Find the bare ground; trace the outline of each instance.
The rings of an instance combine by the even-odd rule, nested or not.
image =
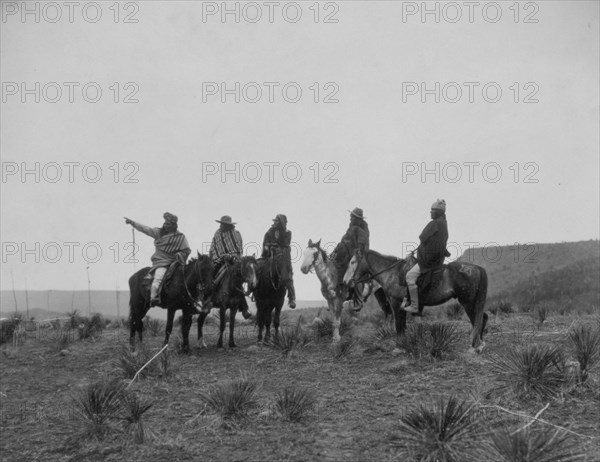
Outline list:
[[[106,332],[97,341],[76,341],[69,346],[66,354],[57,353],[54,340],[29,337],[19,346],[3,346],[0,365],[1,433],[1,460],[52,460],[63,461],[118,460],[138,461],[187,460],[268,461],[322,460],[327,461],[397,460],[398,416],[416,405],[440,396],[456,395],[483,405],[491,420],[497,418],[524,425],[529,421],[508,412],[521,412],[533,417],[547,402],[534,401],[523,402],[497,390],[497,381],[490,369],[488,358],[512,345],[528,342],[563,342],[572,323],[598,322],[597,317],[551,317],[539,328],[528,315],[510,315],[502,318],[491,317],[485,352],[477,356],[468,355],[469,325],[465,318],[453,322],[460,328],[462,339],[453,357],[446,360],[415,359],[396,349],[392,340],[375,340],[373,335],[380,320],[378,316],[359,318],[351,334],[361,340],[349,356],[335,360],[328,341],[315,342],[288,357],[272,347],[257,345],[252,326],[236,330],[238,348],[217,350],[214,336],[209,337],[210,347],[204,350],[195,348],[190,355],[172,354],[172,374],[166,377],[154,376],[137,380],[130,388],[155,402],[143,421],[153,435],[143,444],[136,444],[125,434],[116,431],[101,441],[73,439],[80,429],[74,416],[72,396],[85,385],[106,375],[119,376],[114,361],[127,338],[125,330]],[[600,460],[600,395],[597,369],[589,378],[590,386],[553,401],[540,417],[548,424],[535,424],[539,429],[551,424],[571,430],[585,452],[587,462]],[[217,418],[207,413],[198,393],[219,382],[237,378],[242,374],[260,381],[260,404],[243,423],[228,429],[221,428]],[[318,406],[300,423],[285,422],[272,411],[275,393],[289,385],[308,387],[318,396]],[[162,336],[154,337],[147,334],[145,340],[155,352],[161,348]]]

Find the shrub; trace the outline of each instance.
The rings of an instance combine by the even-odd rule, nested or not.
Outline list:
[[[417,359],[425,357],[428,358],[443,359],[451,357],[460,339],[460,334],[457,327],[451,324],[437,322],[430,325],[422,323],[410,325],[405,333],[398,341],[398,347],[403,348],[410,355]]]
[[[279,350],[285,355],[289,355],[298,351],[311,343],[311,339],[303,330],[299,320],[294,327],[286,327],[280,328],[279,333],[270,340],[270,345]]]
[[[291,387],[286,387],[285,389],[277,393],[275,400],[275,407],[278,413],[286,420],[294,422],[301,421],[310,412],[316,407],[317,401],[313,392],[307,388]]]
[[[448,318],[453,320],[457,320],[461,318],[463,313],[463,307],[458,301],[454,301],[453,303],[447,305],[445,309],[446,314]]]
[[[567,381],[564,369],[564,359],[562,350],[556,346],[532,344],[519,348],[510,348],[501,355],[494,356],[490,359],[494,372],[498,375],[498,379],[502,384],[501,388],[510,388],[521,398],[534,397],[541,399],[557,396]]]
[[[355,349],[355,348],[358,343],[358,339],[354,338],[350,335],[345,335],[341,337],[340,341],[333,345],[332,348],[333,358],[337,360],[348,357]]]
[[[154,355],[145,343],[140,343],[134,353],[126,344],[121,345],[114,363],[115,368],[120,372],[123,378],[133,379],[135,375]],[[156,360],[151,363],[143,370],[139,373],[138,377],[142,378],[146,377],[156,371],[158,362],[157,364]]]
[[[201,399],[206,405],[220,416],[222,425],[227,426],[231,424],[235,424],[246,419],[249,411],[257,406],[258,402],[258,382],[242,376],[241,378],[226,382],[220,383],[212,387],[206,392],[199,395]]]
[[[515,312],[512,302],[505,300],[501,300],[497,302],[492,304],[491,304],[488,310],[491,314],[497,315],[498,314],[509,314]]]
[[[487,448],[483,442],[483,422],[481,417],[475,410],[474,405],[469,405],[453,396],[446,401],[442,397],[436,402],[424,404],[402,416],[399,422],[399,435],[396,445],[400,449],[399,460],[416,460],[426,462],[462,462],[488,460]]]
[[[144,326],[153,337],[161,335],[165,332],[165,322],[161,320],[148,317],[144,322]]]
[[[549,313],[549,308],[545,305],[536,305],[533,311],[534,318],[539,327],[541,327],[547,318]]]
[[[79,333],[79,339],[94,339],[100,337],[105,326],[105,322],[103,317],[100,313],[95,313],[90,318],[84,317],[79,319],[79,323],[78,327]]]
[[[102,439],[111,429],[113,424],[118,421],[125,389],[121,380],[115,379],[104,378],[87,386],[83,390],[73,397],[75,414],[74,414],[80,426],[79,428],[80,432],[78,436],[82,436],[86,438]]]
[[[584,325],[580,325],[573,328],[569,333],[568,337],[575,357],[579,363],[579,378],[580,382],[585,382],[588,377],[590,369],[596,365],[600,359],[600,329],[592,326]]]
[[[125,424],[125,431],[130,434],[135,443],[140,444],[147,440],[153,434],[143,423],[142,417],[152,406],[154,403],[144,398],[140,398],[132,393],[126,393],[123,398],[123,413],[121,417]]]
[[[549,430],[534,433],[529,427],[516,432],[510,432],[509,428],[505,427],[500,432],[495,432],[492,438],[495,451],[502,462],[571,462],[582,459],[583,454],[577,441],[572,438],[565,432],[560,430],[555,431]]]

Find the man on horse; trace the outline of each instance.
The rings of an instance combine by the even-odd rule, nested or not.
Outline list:
[[[226,260],[238,260],[242,257],[243,245],[242,237],[239,231],[235,229],[236,223],[232,222],[232,218],[227,215],[223,215],[220,220],[214,220],[220,224],[220,228],[214,233],[209,252],[209,256],[213,262],[217,285],[222,278],[222,272],[220,272]],[[246,320],[251,317],[248,309],[247,303],[244,297],[244,306],[241,312]]]
[[[168,267],[176,261],[182,265],[184,265],[191,251],[190,247],[184,234],[178,231],[178,217],[166,211],[163,216],[165,221],[161,228],[152,228],[125,217],[125,223],[132,225],[132,227],[154,239],[155,251],[151,258],[153,264],[149,274],[153,274],[153,281],[151,287],[151,294],[150,307],[160,305],[160,288],[164,277]]]
[[[420,245],[417,249],[417,263],[406,273],[406,281],[409,291],[411,303],[402,309],[410,313],[419,313],[417,279],[421,274],[435,269],[443,265],[445,257],[450,255],[447,251],[446,247],[448,238],[448,230],[445,212],[446,210],[446,204],[444,200],[437,199],[432,205],[430,213],[432,219],[423,230],[419,237],[420,241]]]
[[[295,290],[293,282],[293,274],[291,262],[291,256],[290,247],[292,235],[291,231],[287,229],[287,217],[283,214],[278,214],[273,221],[273,225],[266,233],[263,240],[263,245],[262,258],[268,258],[277,250],[281,251],[283,257],[286,263],[286,274],[279,275],[285,283],[287,290],[289,303],[288,304],[292,309],[296,307],[295,298]]]
[[[334,261],[335,266],[338,274],[337,288],[339,292],[343,285],[343,277],[349,263],[356,249],[362,252],[369,250],[369,242],[370,234],[367,222],[365,220],[362,209],[358,207],[350,211],[350,223],[346,232],[343,236],[340,243],[336,247],[331,257]],[[349,289],[347,300],[350,300],[355,297],[354,289]]]

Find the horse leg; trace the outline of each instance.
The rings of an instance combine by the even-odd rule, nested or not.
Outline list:
[[[333,326],[332,343],[337,343],[341,340],[340,333],[341,317],[343,306],[343,301],[341,297],[336,297],[334,304],[334,313]]]
[[[226,319],[225,320],[226,308],[221,307],[223,308],[220,308],[220,331],[219,338],[217,344],[217,348],[223,348],[223,334],[225,329]]]
[[[275,331],[275,338],[279,337],[280,318],[281,308],[282,310],[282,305],[278,305],[280,306],[275,306],[275,308],[273,322],[274,327]]]
[[[192,314],[185,309],[182,316],[181,331],[183,340],[183,344],[182,348],[185,353],[188,353],[190,349],[189,346],[189,334],[192,322]]]
[[[230,309],[229,332],[229,347],[232,348],[236,347],[234,339],[235,317],[235,316],[237,312],[237,308],[232,308]]]
[[[400,308],[402,301],[395,299],[391,299],[391,308],[394,316],[396,332],[398,337],[402,336],[406,329],[406,320],[407,312]]]
[[[262,307],[257,301],[257,315],[258,335],[257,342],[260,343],[263,339],[263,338],[264,317]]]
[[[171,333],[172,333],[173,326],[175,313],[176,309],[168,308],[168,312],[167,321],[165,332],[165,339],[163,345],[168,345]]]
[[[207,348],[207,346],[203,337],[203,327],[205,320],[208,315],[209,314],[205,312],[201,312],[198,317],[197,322],[198,335],[198,339],[197,343],[199,348]]]
[[[265,339],[265,343],[269,343],[271,340],[271,332],[272,312],[272,308],[273,307],[269,306],[265,309],[265,321],[264,321],[266,329]]]

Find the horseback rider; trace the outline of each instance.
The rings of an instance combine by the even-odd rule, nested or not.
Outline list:
[[[181,265],[185,265],[187,258],[191,252],[188,242],[184,234],[178,231],[178,217],[166,211],[163,216],[165,221],[161,228],[152,228],[125,217],[125,223],[130,225],[135,229],[153,238],[154,238],[155,252],[152,256],[151,259],[153,265],[149,273],[153,275],[153,281],[151,287],[151,295],[150,306],[153,307],[161,304],[159,291],[163,279],[168,267],[176,261]]]
[[[291,256],[290,247],[292,235],[291,231],[287,229],[287,217],[283,214],[278,214],[273,221],[273,225],[266,233],[263,240],[263,245],[262,258],[267,258],[271,256],[274,250],[279,249],[282,253],[286,263],[286,269],[284,273],[280,275],[286,286],[289,300],[288,304],[292,309],[296,307],[295,298],[295,290],[293,282],[293,272],[291,262]]]
[[[357,207],[350,211],[350,224],[340,243],[336,247],[331,257],[337,270],[337,289],[339,293],[343,286],[343,277],[349,263],[355,251],[359,250],[363,253],[369,249],[369,242],[370,234],[367,222],[365,220],[362,209]],[[347,300],[350,300],[356,296],[354,290],[350,287]]]
[[[238,260],[242,257],[243,245],[242,237],[239,231],[235,229],[236,223],[232,222],[232,218],[227,215],[223,215],[220,220],[214,220],[221,225],[214,235],[210,247],[209,254],[214,266],[214,273],[217,283],[221,280],[222,275],[220,271],[226,261],[234,261]],[[246,301],[244,297],[244,305],[241,311],[245,319],[251,318]]]
[[[420,241],[420,245],[417,249],[417,263],[406,273],[406,281],[409,291],[411,303],[402,309],[410,313],[419,313],[417,280],[420,274],[427,272],[443,265],[445,257],[450,255],[447,251],[446,247],[448,238],[448,230],[445,212],[447,207],[444,199],[438,199],[432,204],[430,213],[432,219],[423,230],[419,237]]]

